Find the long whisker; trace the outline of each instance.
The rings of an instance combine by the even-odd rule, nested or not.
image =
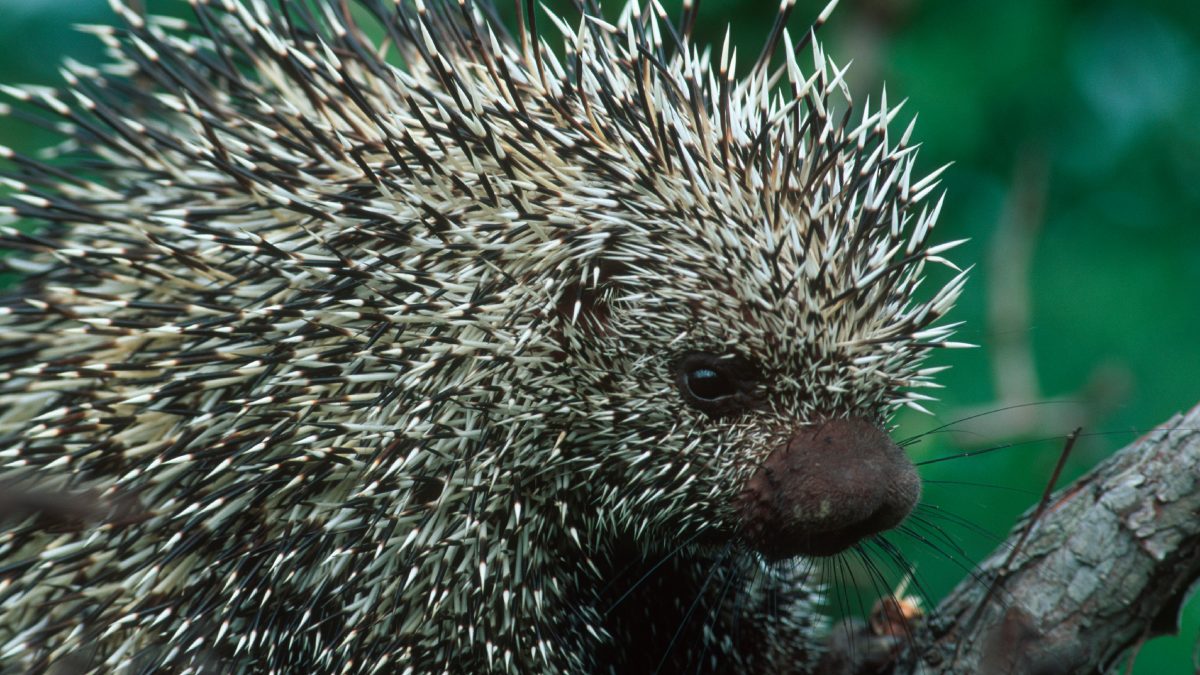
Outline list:
[[[1078,405],[1082,401],[1067,399],[1057,399],[1014,404],[966,416],[943,424],[928,430],[906,438],[897,442],[900,446],[905,446],[915,442],[931,434],[949,430],[954,426],[965,422],[1001,413],[1024,408],[1058,404],[1071,404]]]
[[[701,535],[697,534],[689,538],[666,554],[640,577],[624,592],[601,613],[605,615],[609,614],[633,593],[640,585],[644,583],[665,564],[677,555],[685,548],[693,544]],[[597,594],[597,597],[603,597],[604,593],[611,587],[613,583],[636,565],[639,560],[635,560],[625,565]]]
[[[933,519],[940,519],[963,528],[986,539],[993,544],[1004,544],[1004,538],[959,515],[947,511],[936,505],[928,504],[919,504],[915,510],[924,513],[931,524]]]
[[[984,488],[1015,493],[1024,495],[1035,496],[1041,494],[1036,491],[1013,487],[968,481],[942,480],[935,480],[923,479],[922,483],[926,485],[943,485],[959,487]]]
[[[720,613],[728,593],[739,582],[743,581],[737,571],[735,565],[728,570],[728,576],[718,597],[706,625],[712,628],[721,617]],[[696,674],[698,675],[703,671],[704,659],[708,652],[711,643],[706,639],[705,631],[701,631],[702,643],[699,654],[691,658],[696,658]]]
[[[696,609],[702,600],[709,585],[716,576],[717,572],[728,557],[733,547],[729,544],[706,575],[704,581],[679,624],[665,649],[660,661],[654,672],[657,675],[661,672],[668,660],[671,652]]]

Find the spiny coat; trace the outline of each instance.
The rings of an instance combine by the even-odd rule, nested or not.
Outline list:
[[[797,43],[785,32],[790,0],[748,76],[736,80],[737,56],[726,43],[717,56],[692,44],[693,6],[673,23],[658,4],[628,4],[613,24],[583,1],[583,17],[555,19],[564,52],[549,47],[532,13],[510,38],[485,2],[192,0],[192,21],[140,15],[114,0],[123,28],[91,27],[113,56],[103,68],[68,61],[65,88],[7,87],[2,112],[50,126],[65,136],[54,163],[3,150],[11,192],[0,216],[42,223],[32,234],[5,227],[2,245],[25,252],[9,261],[28,276],[0,305],[0,478],[10,498],[0,541],[0,664],[38,670],[57,664],[104,672],[408,672],[412,673],[787,672],[807,669],[819,616],[805,561],[769,564],[741,544],[732,505],[747,477],[785,430],[825,416],[858,414],[884,421],[897,404],[918,404],[934,370],[919,365],[930,348],[944,345],[952,327],[935,324],[957,298],[962,274],[920,302],[914,296],[926,265],[951,245],[926,244],[940,204],[922,206],[938,176],[916,177],[908,130],[894,143],[887,129],[900,108],[869,103],[858,116],[832,110],[845,93],[841,75],[809,33]],[[742,415],[719,417],[689,405],[679,391],[678,362],[687,353],[726,354],[754,365],[758,406]]]

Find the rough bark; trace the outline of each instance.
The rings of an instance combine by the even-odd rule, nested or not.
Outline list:
[[[1035,507],[1024,517],[1003,545],[979,566],[977,577],[961,583],[927,619],[909,627],[908,635],[890,641],[875,639],[876,648],[900,652],[890,665],[879,669],[879,654],[862,654],[825,672],[918,674],[945,673],[1013,674],[1098,673],[1107,672],[1128,649],[1151,637],[1176,632],[1179,610],[1200,573],[1200,405],[1184,415],[1178,415],[1109,458],[1075,483],[1053,495],[1026,535]],[[1009,552],[1024,538],[1014,555]]]

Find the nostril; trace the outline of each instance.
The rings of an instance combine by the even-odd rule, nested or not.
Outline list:
[[[776,448],[748,481],[737,503],[744,541],[770,558],[836,554],[867,537],[897,526],[910,513],[920,494],[920,484],[915,469],[904,453],[880,428],[860,418],[845,418],[799,429],[783,446]]]

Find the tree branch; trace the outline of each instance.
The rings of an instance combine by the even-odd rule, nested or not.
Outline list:
[[[890,672],[898,674],[961,673],[1006,674],[1095,673],[1107,671],[1126,650],[1151,637],[1177,632],[1178,614],[1194,582],[1200,577],[1200,405],[1124,448],[1067,488],[1055,494],[1014,555],[1012,549],[1022,537],[1030,515],[1026,515],[1001,547],[980,565],[977,576],[960,584],[927,620],[908,627],[907,633],[889,641],[868,634],[850,642],[899,652]],[[878,673],[878,654],[835,655],[825,673]]]

